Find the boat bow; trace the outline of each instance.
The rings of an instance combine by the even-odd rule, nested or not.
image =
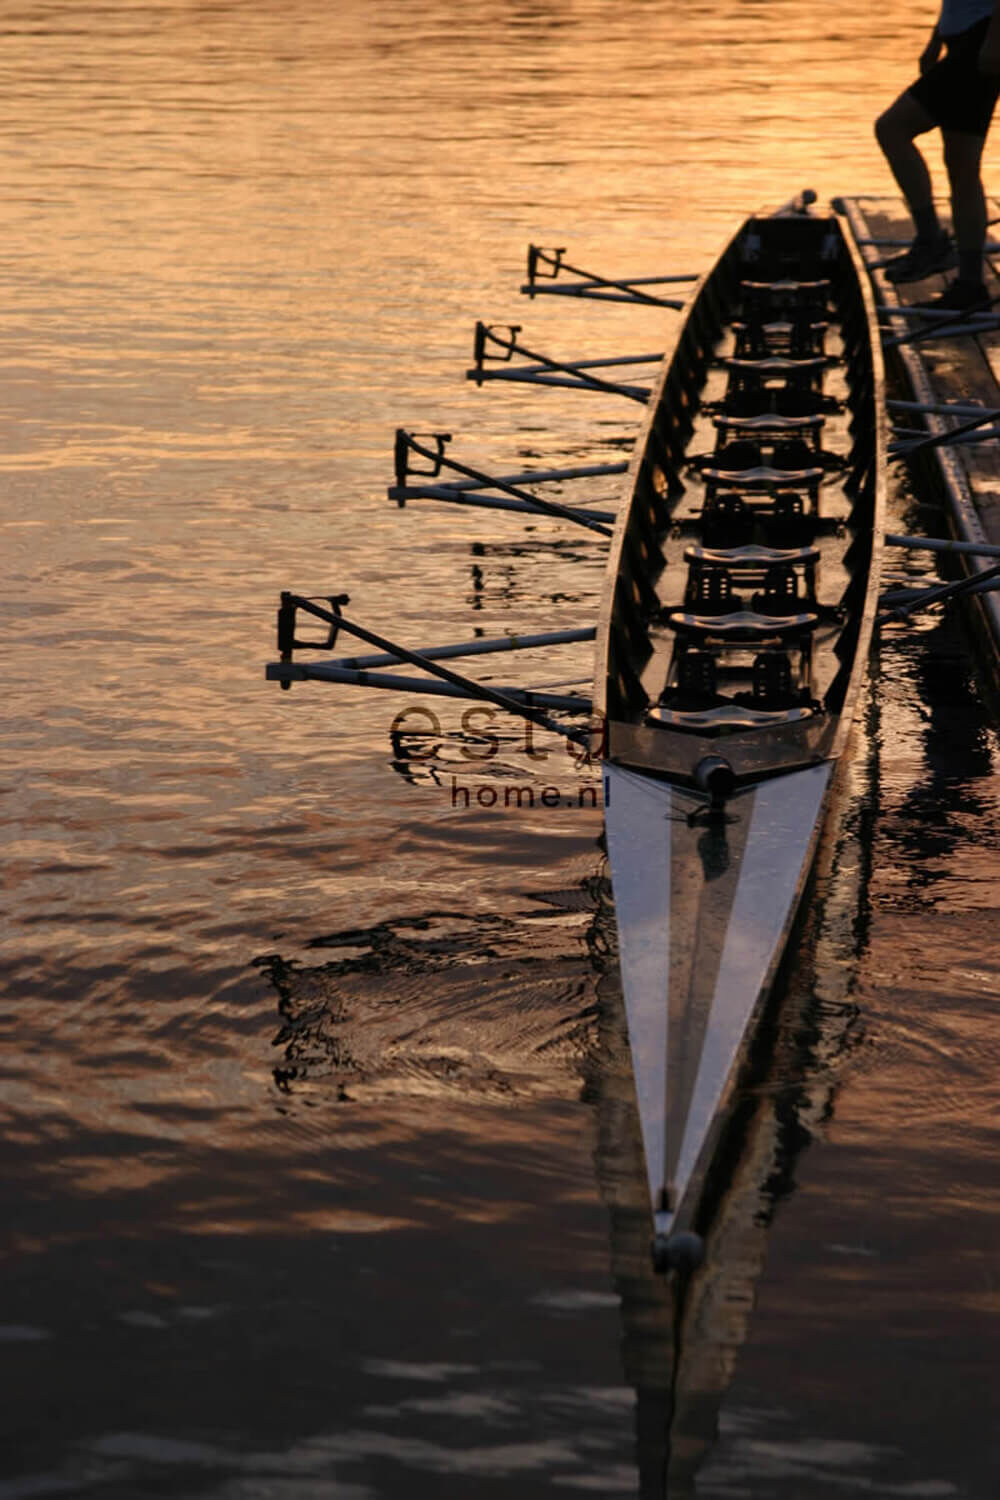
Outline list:
[[[695,1210],[756,1013],[771,986],[811,863],[833,767],[824,764],[752,786],[730,801],[722,815],[710,817],[703,800],[676,786],[610,764],[605,770],[606,822],[609,860],[618,925],[621,972],[654,1223],[661,1254],[669,1238],[695,1227]]]

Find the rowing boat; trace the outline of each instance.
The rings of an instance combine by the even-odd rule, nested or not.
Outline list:
[[[607,847],[617,916],[621,973],[654,1226],[654,1261],[662,1268],[686,1266],[698,1258],[708,1179],[757,1021],[789,941],[862,685],[876,608],[883,523],[886,448],[881,353],[873,301],[859,253],[836,215],[812,212],[802,202],[746,222],[695,288],[666,354],[559,362],[519,345],[520,325],[476,325],[474,380],[518,380],[619,394],[646,407],[612,531],[610,512],[546,499],[526,486],[621,474],[619,463],[493,477],[449,455],[450,434],[396,432],[394,500],[420,498],[569,520],[611,541],[598,626],[411,649],[344,617],[345,594],[320,601],[284,592],[278,618],[279,660],[266,673],[284,687],[310,680],[477,700],[578,740],[558,715],[591,713],[604,766]],[[454,659],[596,639],[597,665],[592,699],[470,679],[454,669]],[[579,273],[584,279],[561,291],[676,309],[681,305],[647,290],[666,277],[615,280]],[[565,268],[561,252],[531,249],[526,293],[537,296]],[[659,367],[652,391],[592,371],[651,362]],[[298,653],[333,652],[343,632],[370,645],[374,654],[314,661]],[[324,623],[322,637],[300,641],[296,621],[303,615]],[[385,670],[403,663],[418,677]]]
[[[621,973],[659,1268],[690,1267],[699,1256],[709,1177],[755,1030],[793,930],[862,684],[876,609],[885,491],[883,372],[874,306],[859,254],[835,214],[789,210],[746,221],[696,288],[661,368],[636,445],[608,559],[593,699],[604,761],[606,839],[617,921]]]

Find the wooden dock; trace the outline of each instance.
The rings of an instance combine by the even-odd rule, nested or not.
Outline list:
[[[939,333],[925,338],[926,321],[905,311],[942,288],[950,278],[940,275],[896,288],[875,265],[906,247],[913,235],[912,223],[899,197],[856,197],[842,199],[849,224],[870,268],[877,302],[885,310],[887,363],[898,397],[926,407],[954,407],[949,412],[892,410],[893,426],[939,436],[980,418],[981,408],[995,413],[1000,424],[1000,327],[978,331],[960,328],[948,319]],[[1000,546],[1000,425],[993,439],[969,431],[964,442],[930,447],[920,454],[921,476],[930,479],[943,505],[955,540],[976,545]],[[983,592],[969,599],[988,675],[995,690],[1000,684],[1000,592]],[[993,295],[1000,297],[1000,245],[991,240],[987,257],[987,282]],[[997,558],[962,555],[956,560],[970,575],[997,564]],[[989,202],[990,219],[1000,214],[1000,205]],[[1000,315],[1000,303],[990,314]],[[919,332],[917,340],[904,337]]]

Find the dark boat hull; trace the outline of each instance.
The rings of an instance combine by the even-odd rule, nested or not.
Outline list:
[[[857,252],[834,216],[789,215],[748,220],[698,287],[662,368],[634,454],[626,502],[617,522],[598,637],[595,705],[603,721],[608,852],[619,932],[622,978],[651,1201],[661,1253],[695,1226],[710,1165],[751,1038],[782,958],[810,872],[835,772],[863,682],[876,609],[885,491],[883,373],[874,306]]]

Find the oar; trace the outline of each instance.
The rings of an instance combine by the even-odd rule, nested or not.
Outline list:
[[[916,453],[932,448],[944,446],[965,434],[976,430],[996,420],[996,414],[988,410],[983,416],[979,416],[953,429],[931,435],[907,445],[900,450],[892,453],[891,457],[909,457]]]
[[[351,685],[417,695],[428,695],[469,700],[468,692],[441,680],[403,676],[396,673],[341,667],[335,663],[315,662],[306,665],[268,664],[265,670],[266,679],[286,686],[290,681],[307,680]],[[501,691],[519,705],[525,703],[577,714],[591,712],[591,698],[557,694],[542,690],[531,690],[505,686]]]
[[[429,660],[439,660],[477,655],[501,653],[594,641],[596,637],[596,626],[526,635],[510,635],[494,638],[480,638],[470,641],[420,648],[420,654]],[[399,657],[392,652],[365,656],[337,658],[329,664],[338,668],[362,670],[395,665]]]
[[[531,244],[528,251],[528,285],[524,290],[532,297],[540,290],[548,290],[536,287],[536,279],[555,279],[561,269],[581,277],[592,286],[603,287],[625,293],[630,301],[677,310],[681,310],[685,305],[683,301],[659,297],[636,290],[636,283],[603,277],[572,265],[562,259],[564,252],[563,247],[549,251]],[[698,280],[695,275],[643,279],[648,284],[656,282],[673,282]],[[538,276],[538,261],[553,267],[551,275],[544,278]],[[572,288],[578,295],[588,288]]]
[[[962,417],[984,416],[991,415],[1000,419],[1000,407],[988,408],[980,402],[920,402],[901,400],[887,400],[885,404],[889,411],[922,414],[931,414]]]
[[[885,545],[910,550],[923,550],[940,553],[953,553],[989,557],[1000,557],[1000,546],[947,539],[921,538],[895,534],[889,534],[884,537]]]
[[[399,473],[401,450],[411,450],[434,463],[439,468],[443,465],[480,483],[494,487],[544,513],[563,519],[567,519],[607,537],[613,535],[612,528],[557,502],[542,498],[501,478],[495,478],[445,455],[440,442],[448,439],[446,434],[439,435],[437,450],[427,449],[412,435],[399,428],[396,435],[396,451],[397,473]]]
[[[893,607],[907,603],[913,603],[914,608],[921,608],[928,593],[928,588],[917,589],[897,587],[880,596],[879,607],[890,611]],[[1000,578],[986,579],[979,577],[962,581],[968,585],[961,596],[996,592],[1000,591]]]
[[[1000,319],[984,317],[985,311],[1000,302],[1000,297],[992,297],[982,304],[963,313],[957,313],[952,321],[947,323],[934,322],[927,326],[891,338],[883,339],[883,348],[890,349],[925,340],[957,336],[974,336],[1000,327]]]
[[[391,641],[344,617],[338,610],[324,608],[307,598],[283,590],[278,615],[278,643],[283,661],[290,661],[294,644],[295,611],[299,609],[327,623],[336,631],[342,630],[399,659],[410,663],[464,691],[467,696],[487,702],[574,741],[585,742],[590,730],[572,729],[486,685],[442,666],[430,658]]]
[[[571,363],[561,362],[517,344],[517,335],[521,330],[519,325],[488,325],[480,320],[476,325],[474,344],[474,355],[477,381],[489,377],[491,373],[483,370],[483,362],[490,359],[509,364],[515,352],[545,369],[560,373],[573,375],[574,383],[598,391],[626,396],[647,403],[650,392],[607,381],[591,374],[584,364],[615,364],[652,362],[662,357],[658,355],[637,356],[626,359]],[[486,354],[487,340],[508,352],[503,356]],[[506,326],[510,336],[506,341],[493,331],[498,326]]]
[[[948,440],[943,446],[952,448],[974,446],[997,441],[1000,436],[1000,426],[987,426],[982,430],[964,434],[949,435]],[[919,445],[926,434],[914,432],[904,439],[902,434],[896,434],[897,440],[889,445],[888,456],[892,459],[908,456],[915,446]]]
[[[902,619],[914,612],[931,604],[942,602],[973,592],[983,591],[981,586],[994,579],[1000,579],[1000,564],[981,571],[969,578],[928,590],[917,600],[890,608],[889,617],[893,619]]]

